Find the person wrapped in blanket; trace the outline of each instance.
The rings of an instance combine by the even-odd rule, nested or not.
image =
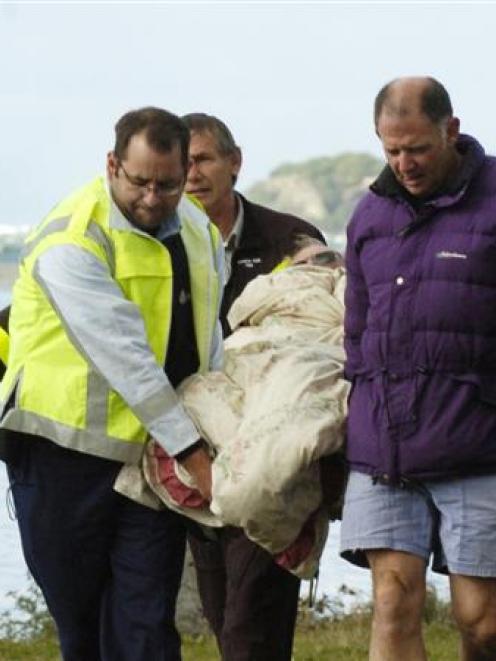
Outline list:
[[[234,333],[224,341],[225,356],[223,370],[190,377],[180,385],[178,393],[185,408],[210,446],[212,455],[212,502],[205,501],[187,472],[154,441],[149,442],[144,456],[143,469],[146,486],[135,467],[124,467],[116,482],[115,489],[130,497],[152,503],[152,498],[206,526],[215,527],[230,525],[243,528],[247,536],[273,554],[276,562],[301,578],[313,578],[328,532],[329,508],[324,504],[323,491],[336,490],[336,472],[331,468],[322,479],[322,458],[339,455],[344,443],[344,428],[347,409],[348,384],[343,377],[343,332],[345,275],[341,256],[316,239],[301,237],[297,252],[283,261],[271,274],[261,275],[250,282],[232,306],[228,318]]]

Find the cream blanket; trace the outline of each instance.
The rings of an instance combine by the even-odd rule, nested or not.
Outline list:
[[[255,278],[234,303],[229,314],[229,321],[234,332],[225,342],[225,362],[223,371],[194,375],[181,384],[178,392],[185,407],[202,435],[216,451],[213,467],[213,496],[210,507],[187,508],[178,504],[162,485],[152,443],[145,454],[144,473],[151,488],[167,505],[206,525],[231,525],[243,528],[248,537],[277,556],[293,544],[307,521],[311,518],[311,543],[290,569],[302,578],[311,577],[315,572],[327,533],[327,516],[320,508],[322,498],[318,458],[339,450],[343,443],[348,385],[343,379],[343,307],[344,270],[313,266],[300,266]],[[116,489],[132,497],[143,488],[135,470],[127,466],[118,478]],[[178,478],[193,487],[187,473],[176,464]]]

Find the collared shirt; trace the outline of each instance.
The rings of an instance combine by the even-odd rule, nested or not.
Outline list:
[[[142,316],[138,307],[124,296],[118,284],[111,276],[106,265],[88,251],[74,245],[56,245],[48,249],[40,255],[33,274],[56,310],[61,322],[74,343],[92,366],[104,377],[111,389],[119,393],[131,408],[151,395],[164,389],[168,391],[163,411],[147,428],[151,436],[171,455],[181,452],[197,441],[200,435],[179,400],[163,369],[157,362],[148,342]],[[111,226],[139,232],[125,217],[113,201],[111,205]],[[210,361],[210,369],[218,369],[221,356],[221,335],[219,329],[214,339]],[[157,233],[162,237],[176,233],[179,229],[179,217],[176,213],[174,219],[166,219]]]
[[[232,270],[232,261],[233,255],[239,244],[244,223],[244,211],[242,201],[240,197],[236,195],[238,210],[237,216],[229,235],[224,241],[225,257],[225,283],[229,280]]]

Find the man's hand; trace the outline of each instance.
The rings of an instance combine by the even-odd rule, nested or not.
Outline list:
[[[205,447],[200,447],[189,454],[183,459],[178,460],[181,465],[187,470],[194,479],[201,494],[210,503],[212,496],[211,492],[212,488],[212,483],[211,460]]]

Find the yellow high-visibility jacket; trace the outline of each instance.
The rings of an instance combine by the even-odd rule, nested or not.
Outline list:
[[[103,178],[99,177],[61,202],[27,238],[19,276],[14,288],[9,330],[11,338],[8,367],[0,388],[0,400],[3,407],[1,427],[48,438],[63,446],[104,457],[132,463],[140,459],[145,442],[150,434],[160,438],[169,411],[180,406],[163,372],[171,320],[173,276],[170,255],[162,243],[131,225],[118,211],[112,201]],[[137,373],[127,375],[132,389],[131,394],[116,391],[87,354],[84,345],[73,335],[37,278],[37,260],[50,249],[76,249],[101,263],[122,293],[122,298],[139,308],[144,326],[142,335],[123,344],[123,353],[135,351],[146,357],[153,357],[154,378]],[[177,209],[189,267],[194,325],[201,371],[209,370],[221,293],[222,247],[217,230],[194,202],[184,195]],[[115,327],[115,343],[119,343],[120,329]],[[171,453],[181,451],[182,447],[171,447]]]
[[[0,327],[0,362],[1,360],[0,369],[0,378],[4,374],[6,367],[8,358],[9,348],[9,335],[4,328]]]

